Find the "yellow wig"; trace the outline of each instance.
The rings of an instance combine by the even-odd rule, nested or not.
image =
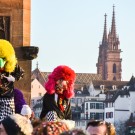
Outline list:
[[[15,52],[13,46],[9,43],[11,42],[5,41],[7,40],[0,39],[0,58],[3,58],[6,62],[4,66],[4,71],[9,72],[13,72],[15,68],[17,61],[15,54]]]

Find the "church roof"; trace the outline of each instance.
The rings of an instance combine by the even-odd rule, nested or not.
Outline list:
[[[86,84],[91,82],[93,80],[102,80],[102,79],[101,75],[97,74],[87,73],[76,73],[76,79],[75,83],[78,84],[82,83],[86,83]]]
[[[101,75],[97,74],[87,73],[76,73],[76,79],[75,83],[78,84],[86,83],[90,83],[91,80],[101,80],[102,79]],[[40,83],[44,85],[44,82],[46,82],[48,78],[48,75],[52,72],[42,72],[37,68],[33,71],[32,72],[32,78],[30,79],[37,78],[37,80],[42,81]]]
[[[32,71],[31,77],[31,81],[32,80],[36,78],[42,85],[44,88],[44,84],[47,80],[47,79],[49,72],[45,72],[45,73],[40,71],[39,68],[36,68],[36,69]]]
[[[101,85],[104,85],[104,90],[108,90],[113,89],[113,86],[116,86],[116,89],[122,89],[124,85],[125,86],[126,86],[128,82],[129,81],[111,81],[103,80],[99,80],[97,81],[93,81],[94,88],[97,89],[101,89]]]
[[[88,87],[91,83],[92,82],[95,89],[101,90],[101,85],[104,85],[104,90],[109,90],[114,89],[111,87],[115,85],[117,89],[122,89],[124,85],[125,86],[126,86],[128,82],[129,81],[112,81],[102,80],[102,79],[101,75],[97,74],[89,73],[76,73],[75,89],[77,90],[81,90],[82,86],[85,92],[86,91],[87,91]],[[44,84],[48,79],[48,75],[52,72],[41,72],[37,67],[32,73],[32,78],[37,78],[37,81],[38,79],[40,83],[44,86]],[[87,92],[86,93],[84,92],[86,94]]]

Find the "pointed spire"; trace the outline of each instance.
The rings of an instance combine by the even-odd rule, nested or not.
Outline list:
[[[107,30],[106,19],[107,15],[105,13],[104,17],[105,15],[104,27],[104,31],[103,35],[102,44],[106,43],[107,41]]]
[[[135,83],[135,78],[133,74],[130,80],[127,85],[128,86],[134,85]]]
[[[114,11],[115,6],[113,4],[113,11],[112,20],[111,33],[113,37],[116,37],[116,31],[115,18],[115,9]]]

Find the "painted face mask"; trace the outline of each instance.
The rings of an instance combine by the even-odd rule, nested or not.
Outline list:
[[[56,93],[61,94],[63,94],[63,91],[66,90],[67,90],[68,85],[68,81],[62,80],[58,80],[56,84]]]
[[[1,58],[0,59],[0,68],[3,68],[6,62]]]

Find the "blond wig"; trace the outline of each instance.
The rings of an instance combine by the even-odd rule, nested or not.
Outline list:
[[[13,47],[10,42],[6,41],[7,40],[0,39],[0,58],[3,58],[6,62],[4,66],[4,71],[9,72],[13,72],[15,68],[17,61],[15,54],[14,48]]]

